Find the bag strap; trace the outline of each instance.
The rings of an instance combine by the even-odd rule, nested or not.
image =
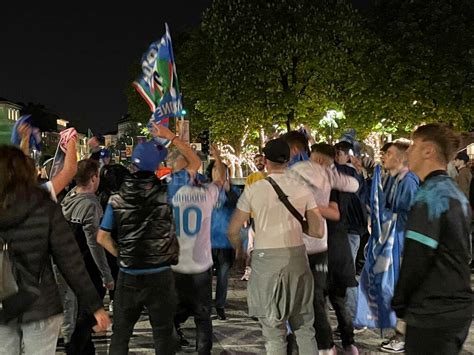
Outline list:
[[[287,195],[283,192],[277,183],[270,177],[266,177],[265,180],[267,180],[272,186],[277,194],[279,199],[285,206],[288,210],[300,223],[303,226],[305,222],[306,222],[304,218],[296,209],[290,202]]]

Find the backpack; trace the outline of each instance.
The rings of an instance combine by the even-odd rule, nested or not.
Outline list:
[[[0,323],[6,323],[13,319],[21,317],[39,297],[41,293],[40,286],[42,275],[46,266],[46,260],[39,278],[32,273],[19,263],[12,257],[11,248],[11,239],[5,238],[5,235],[0,234],[0,244],[1,248],[0,259],[0,273],[1,277],[0,282]]]

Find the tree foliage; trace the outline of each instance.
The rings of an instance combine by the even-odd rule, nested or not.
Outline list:
[[[474,41],[473,2],[469,0],[414,0],[408,1],[386,0],[371,0],[368,10],[359,13],[348,0],[277,0],[273,1],[253,0],[214,0],[210,8],[205,11],[201,25],[179,36],[175,43],[177,66],[184,97],[184,105],[189,113],[192,140],[201,130],[210,129],[212,139],[234,147],[237,155],[250,144],[259,144],[262,133],[290,123],[294,129],[299,123],[306,123],[316,129],[328,110],[342,111],[345,115],[345,122],[332,132],[337,137],[345,128],[354,127],[362,138],[374,130],[395,133],[406,133],[422,122],[437,121],[449,122],[461,129],[473,128],[473,87]],[[127,92],[131,117],[148,117],[149,113],[143,101],[130,87]]]

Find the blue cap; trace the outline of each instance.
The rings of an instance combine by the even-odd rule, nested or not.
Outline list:
[[[141,171],[146,171],[155,172],[158,167],[162,161],[166,158],[168,151],[164,146],[157,144],[151,141],[138,144],[133,151],[132,156],[132,163]]]

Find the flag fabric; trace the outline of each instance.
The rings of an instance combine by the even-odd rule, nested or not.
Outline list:
[[[153,115],[154,121],[158,123],[170,117],[180,117],[182,114],[182,103],[172,45],[171,35],[167,24],[165,24],[166,32],[164,36],[159,41],[152,43],[142,57],[141,61],[142,67],[142,74],[133,84],[136,89],[148,105]]]
[[[381,329],[388,328],[396,328],[396,317],[391,307],[391,301],[393,297],[396,282],[398,278],[398,270],[393,264],[398,265],[398,260],[400,256],[399,245],[396,241],[396,232],[397,214],[384,212],[385,199],[382,187],[381,166],[377,164],[372,182],[370,199],[372,228],[371,235],[367,247],[365,264],[359,280],[357,309],[354,321],[355,326]]]
[[[165,24],[165,35],[158,41],[151,44],[148,49],[143,55],[141,60],[142,68],[142,75],[132,84],[148,105],[152,114],[148,127],[151,128],[151,122],[153,122],[169,127],[169,119],[172,117],[182,117],[182,98],[179,86],[172,45],[171,35],[167,24]],[[168,145],[169,141],[159,138],[154,139],[159,144]]]
[[[12,130],[11,140],[11,144],[19,146],[21,142],[21,137],[18,131],[19,127],[24,124],[31,126],[32,131],[31,132],[29,143],[30,151],[32,150],[41,151],[41,135],[39,129],[33,125],[32,119],[32,115],[27,114],[21,116],[15,123]]]

